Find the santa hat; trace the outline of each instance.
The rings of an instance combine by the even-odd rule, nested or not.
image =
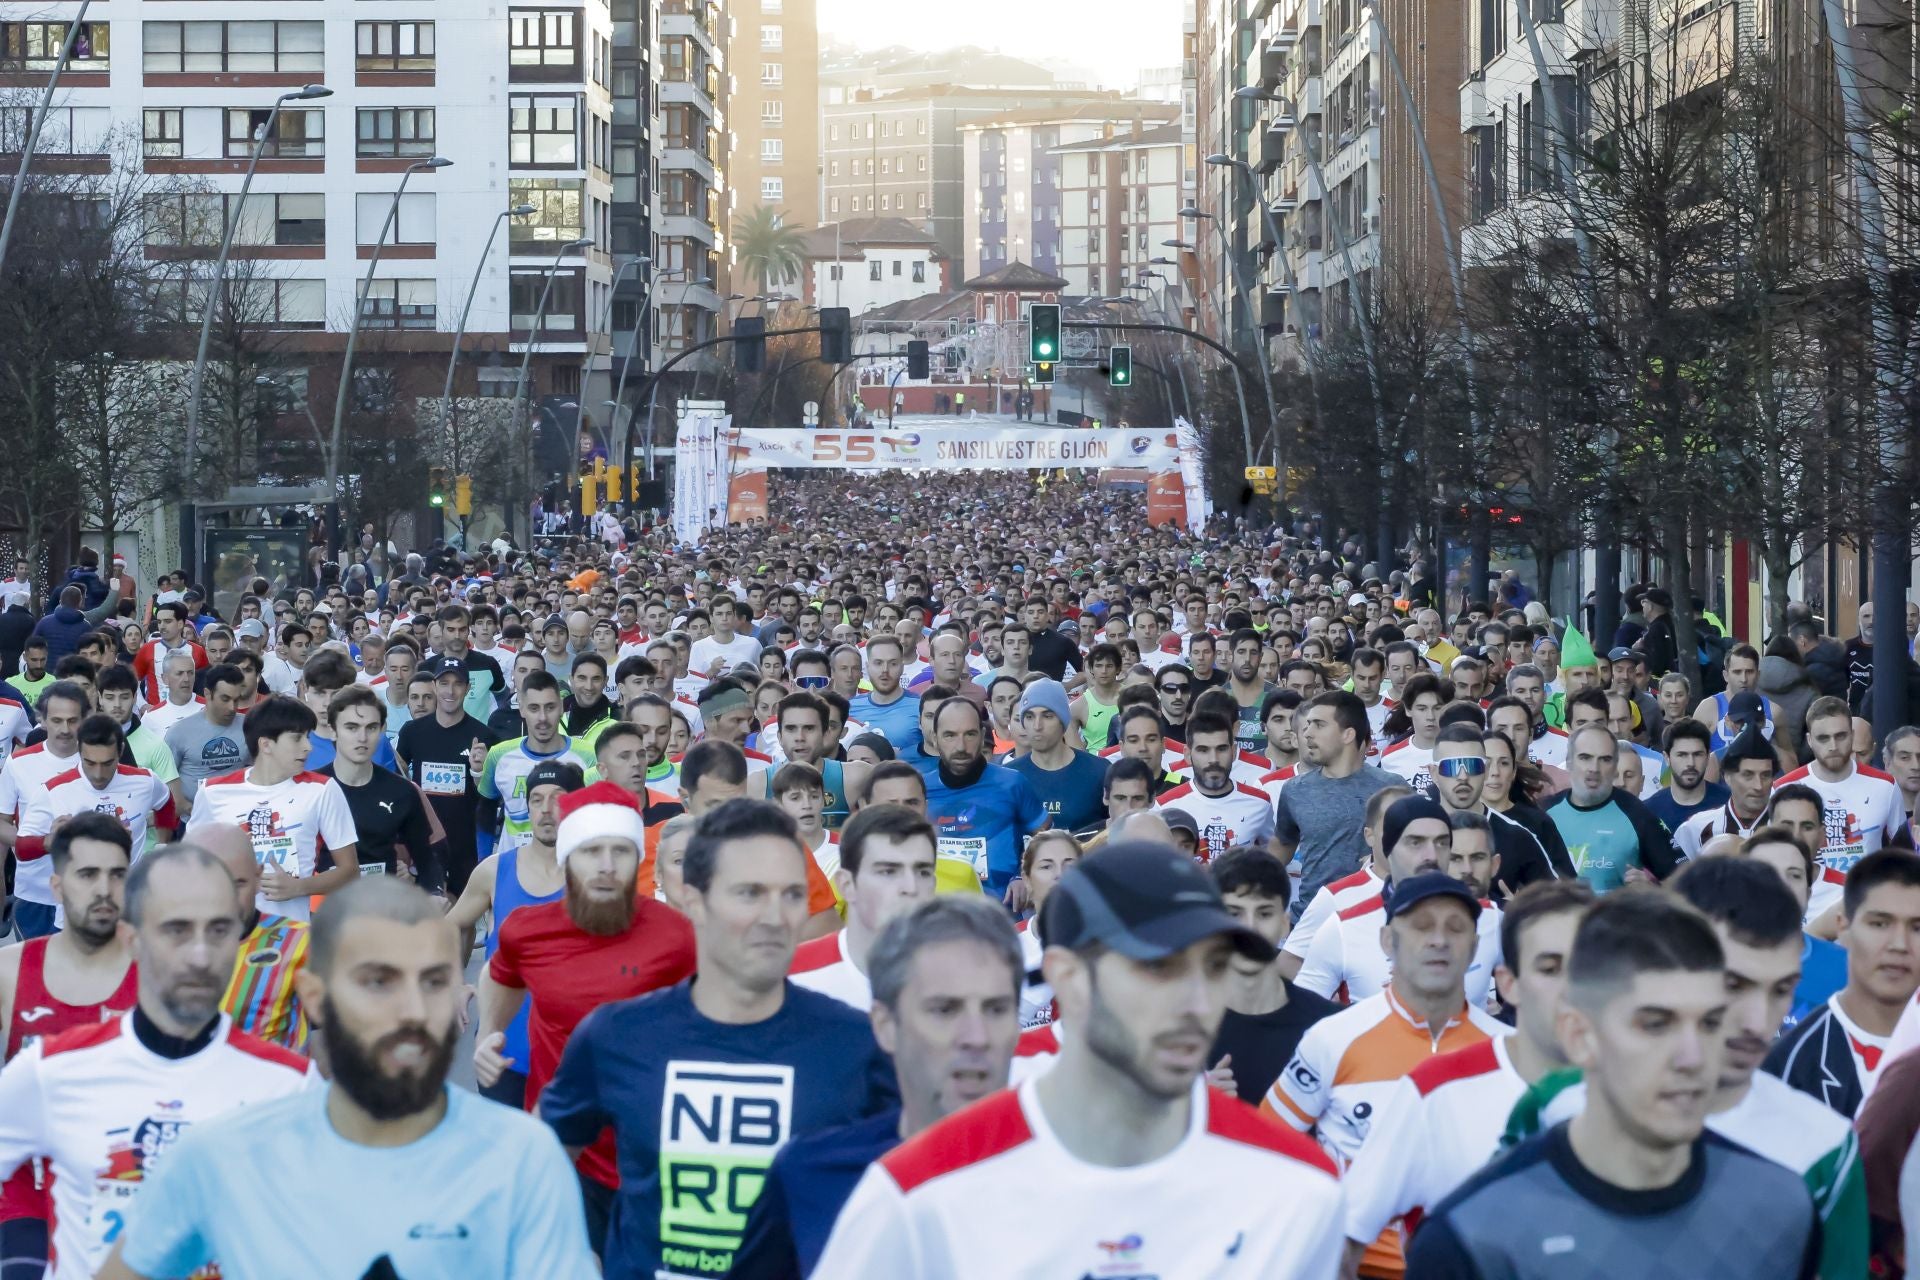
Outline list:
[[[562,868],[571,852],[594,840],[617,837],[631,840],[637,849],[644,848],[644,824],[637,798],[613,782],[601,781],[560,797],[559,805],[561,818],[556,839],[556,861]]]

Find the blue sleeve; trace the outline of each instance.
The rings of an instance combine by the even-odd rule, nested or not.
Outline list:
[[[1048,821],[1050,815],[1024,776],[1016,774],[1016,812],[1021,833],[1028,836],[1041,829]]]
[[[598,1272],[586,1235],[584,1207],[578,1178],[561,1145],[548,1134],[537,1134],[514,1182],[512,1251],[505,1273],[510,1276],[546,1275],[590,1277]]]
[[[776,1156],[760,1192],[749,1211],[739,1247],[734,1252],[727,1280],[801,1280],[802,1274],[794,1237],[791,1211],[785,1191],[785,1166],[780,1156]]]
[[[604,1008],[591,1014],[583,1021],[569,1040],[556,1073],[539,1098],[539,1113],[567,1147],[590,1146],[612,1122],[599,1097],[599,1076],[594,1059],[594,1033],[605,1012]]]
[[[371,762],[396,773],[401,772],[395,750],[387,735],[381,734]]]
[[[182,1277],[192,1275],[215,1260],[203,1228],[219,1215],[229,1222],[236,1205],[222,1204],[215,1209],[206,1203],[201,1146],[190,1133],[167,1151],[167,1157],[128,1207],[126,1221],[107,1230],[107,1243],[124,1237],[123,1262],[135,1272],[147,1277]]]

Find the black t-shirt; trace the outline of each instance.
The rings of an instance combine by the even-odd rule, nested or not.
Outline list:
[[[443,726],[435,714],[408,721],[398,735],[397,752],[406,765],[408,778],[426,795],[447,835],[446,858],[451,881],[464,888],[465,876],[477,861],[477,812],[480,799],[476,781],[468,769],[469,748],[476,739],[489,749],[502,740],[491,728],[468,714],[452,727]]]
[[[333,762],[317,771],[336,780],[346,797],[357,832],[356,850],[362,874],[380,874],[370,869],[379,865],[387,875],[395,871],[395,845],[404,842],[414,862],[418,882],[428,890],[444,887],[444,873],[433,850],[425,809],[418,791],[404,777],[376,765],[369,780],[363,786],[352,786],[338,779]]]
[[[486,725],[487,730],[495,735],[495,742],[504,741],[525,735],[524,719],[519,711],[513,707],[506,707],[493,713],[489,718]]]
[[[1066,667],[1070,664],[1077,668],[1083,663],[1079,647],[1059,631],[1048,630],[1034,634],[1029,665],[1032,669],[1041,671],[1054,680],[1064,680]]]
[[[1287,1003],[1271,1013],[1253,1016],[1227,1010],[1206,1065],[1217,1064],[1223,1055],[1230,1055],[1237,1093],[1241,1100],[1257,1107],[1293,1055],[1308,1027],[1339,1010],[1341,1006],[1287,981]]]

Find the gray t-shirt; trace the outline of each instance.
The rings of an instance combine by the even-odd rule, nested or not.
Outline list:
[[[227,726],[215,726],[203,710],[174,724],[166,734],[166,744],[171,753],[185,793],[191,799],[202,781],[247,767],[252,761],[245,744],[242,717],[236,715]]]
[[[1325,884],[1356,871],[1368,855],[1363,829],[1367,804],[1372,795],[1385,787],[1406,785],[1404,779],[1373,766],[1364,765],[1350,775],[1335,779],[1317,771],[1302,773],[1283,785],[1275,805],[1275,837],[1283,844],[1295,845],[1301,875],[1294,916]]]

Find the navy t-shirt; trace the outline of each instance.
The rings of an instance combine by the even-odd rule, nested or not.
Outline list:
[[[1663,788],[1642,802],[1665,824],[1669,831],[1677,832],[1686,820],[1704,810],[1717,808],[1729,802],[1730,790],[1721,782],[1706,782],[1702,799],[1696,804],[1682,804],[1674,798],[1671,788]]]
[[[699,1276],[726,1274],[774,1155],[791,1138],[843,1125],[898,1106],[893,1064],[874,1039],[867,1016],[836,999],[787,983],[781,1011],[757,1024],[715,1023],[694,1009],[690,991],[696,979],[597,1009],[573,1033],[556,1074],[540,1098],[539,1112],[567,1146],[589,1146],[606,1126],[613,1127],[621,1185],[614,1202],[604,1261],[607,1280],[655,1280],[657,1273]]]
[[[1101,792],[1109,763],[1087,751],[1075,749],[1072,761],[1063,769],[1050,771],[1040,768],[1029,755],[1010,761],[1004,766],[1025,776],[1029,787],[1050,816],[1053,828],[1075,831],[1096,823],[1107,815]]]
[[[786,1280],[811,1275],[823,1252],[839,1215],[868,1166],[899,1144],[900,1112],[895,1109],[849,1125],[794,1139],[776,1156],[764,1188],[753,1207],[729,1280]]]

